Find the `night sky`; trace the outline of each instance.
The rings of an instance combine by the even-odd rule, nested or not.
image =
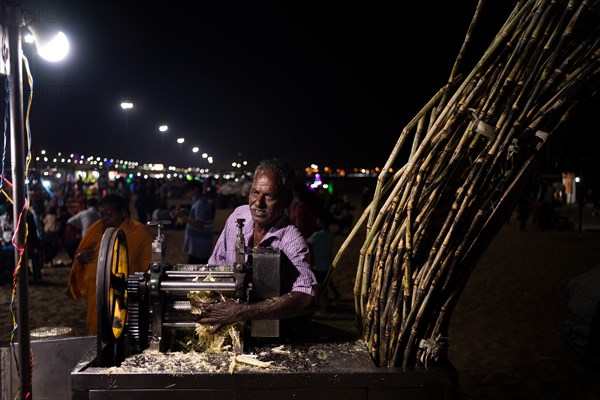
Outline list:
[[[34,80],[34,99],[31,122],[34,150],[63,151],[182,166],[207,164],[190,150],[194,146],[214,157],[216,166],[228,166],[240,155],[251,163],[272,156],[282,157],[299,169],[312,163],[342,168],[381,166],[386,162],[402,128],[446,81],[476,5],[474,1],[430,2],[386,2],[311,2],[217,1],[186,2],[73,1],[33,1],[24,3],[29,14],[64,30],[72,42],[69,59],[52,65],[27,52]],[[477,32],[465,68],[477,60],[510,11],[511,5],[496,4],[489,7],[484,26]],[[127,113],[119,105],[126,98],[136,105]],[[167,123],[171,129],[165,135],[157,131],[160,123]],[[187,139],[183,146],[176,143],[177,136]]]

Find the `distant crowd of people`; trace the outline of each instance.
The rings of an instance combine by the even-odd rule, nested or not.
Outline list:
[[[82,180],[64,182],[58,187],[51,190],[44,187],[39,179],[32,178],[29,185],[28,200],[26,248],[27,259],[23,263],[30,269],[31,283],[35,284],[42,283],[42,267],[57,264],[69,265],[73,262],[76,250],[87,230],[94,222],[100,219],[98,204],[106,195],[117,194],[122,198],[129,212],[132,206],[136,209],[136,219],[144,224],[153,217],[155,210],[160,209],[161,204],[166,205],[168,198],[182,188],[183,182],[154,179],[126,181],[123,177],[110,182],[101,175],[96,182],[86,182]],[[14,233],[13,210],[12,204],[6,196],[0,196],[0,283],[10,282],[15,268],[14,251],[12,240]]]

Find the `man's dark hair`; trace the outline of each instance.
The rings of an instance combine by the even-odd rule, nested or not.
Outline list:
[[[262,160],[255,169],[255,176],[261,172],[268,171],[272,172],[280,188],[288,203],[291,203],[293,196],[293,191],[295,183],[295,174],[292,168],[286,163],[280,159],[276,158]]]
[[[98,207],[98,199],[94,197],[87,199],[87,203],[88,207]]]
[[[129,217],[129,209],[126,205],[122,197],[117,194],[112,193],[108,194],[101,199],[98,204],[99,207],[106,204],[110,205],[115,210],[123,213]]]

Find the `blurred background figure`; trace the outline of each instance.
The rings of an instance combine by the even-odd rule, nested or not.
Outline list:
[[[324,221],[318,221],[318,228],[307,240],[310,250],[312,267],[319,286],[318,294],[320,303],[327,300],[327,289],[331,290],[336,301],[340,298],[340,294],[331,278],[327,287],[323,287],[323,283],[332,264],[333,260],[333,232],[329,231],[329,227]]]
[[[337,225],[337,234],[344,235],[349,233],[352,227],[353,221],[353,213],[354,207],[349,203],[347,195],[340,196],[335,192],[330,198],[330,203],[328,209],[328,225]]]
[[[212,246],[213,223],[215,212],[215,207],[214,202],[210,200],[206,193],[208,183],[204,181],[193,180],[187,183],[185,194],[191,198],[191,205],[190,209],[180,208],[177,214],[186,223],[184,240],[183,251],[188,254],[188,262],[191,264],[207,264],[211,254]]]
[[[73,215],[67,219],[67,224],[71,231],[66,233],[68,236],[66,248],[67,252],[70,258],[73,259],[77,247],[90,226],[95,222],[100,219],[100,216],[98,208],[98,200],[93,197],[85,200],[85,208]]]
[[[67,290],[67,296],[76,301],[87,295],[87,326],[89,335],[95,335],[97,331],[96,290],[96,281],[99,252],[104,232],[109,228],[117,228],[125,233],[129,262],[129,274],[147,271],[152,257],[152,243],[155,237],[146,226],[138,221],[131,218],[127,206],[118,194],[109,194],[100,200],[98,207],[100,218],[87,229],[77,249],[70,272]]]
[[[295,183],[293,190],[293,198],[291,206],[290,218],[295,226],[299,229],[306,240],[317,230],[317,224],[319,212],[318,200],[315,193],[304,183],[300,181]]]
[[[13,209],[11,204],[2,197],[0,204],[0,284],[8,283],[12,282],[12,276],[15,265],[15,259],[14,246],[12,245],[13,227]]]

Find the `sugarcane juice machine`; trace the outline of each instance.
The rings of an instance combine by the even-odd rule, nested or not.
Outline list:
[[[188,295],[192,292],[212,293],[224,300],[233,300],[246,303],[270,298],[280,295],[280,252],[271,248],[259,248],[247,252],[242,231],[245,220],[237,219],[238,232],[235,249],[235,261],[230,264],[217,265],[201,264],[169,264],[166,259],[167,241],[162,228],[171,221],[154,221],[147,224],[157,228],[157,234],[152,246],[152,260],[147,271],[128,274],[129,265],[126,237],[122,230],[110,228],[105,231],[101,243],[97,273],[97,367],[117,366],[129,355],[143,352],[147,348],[157,349],[162,352],[171,351],[180,334],[193,334],[198,316],[193,314]],[[244,340],[253,337],[279,337],[279,320],[262,320],[244,324],[234,324],[239,339],[232,349],[237,353],[243,352]]]
[[[454,370],[426,371],[375,367],[366,347],[354,340],[346,343],[337,339],[338,329],[308,331],[301,341],[284,349],[279,340],[272,340],[278,329],[256,329],[254,322],[242,325],[240,333],[246,340],[235,350],[267,356],[275,364],[273,368],[260,367],[231,371],[233,362],[211,364],[212,354],[207,354],[206,361],[210,368],[186,364],[183,370],[173,371],[167,364],[178,364],[178,355],[164,357],[144,349],[168,352],[179,331],[196,328],[196,316],[191,313],[187,295],[196,291],[217,292],[231,301],[252,302],[261,297],[268,298],[279,295],[279,270],[288,263],[278,251],[243,251],[242,221],[238,221],[238,243],[235,260],[229,265],[208,265],[170,264],[165,261],[166,245],[161,223],[157,223],[158,233],[153,245],[153,258],[147,272],[127,274],[127,246],[124,234],[118,230],[107,230],[103,237],[98,271],[98,349],[90,348],[71,372],[72,400],[110,399],[123,400],[154,398],[169,399],[298,399],[302,398],[337,399],[394,399],[406,397],[422,400],[452,399],[457,380]],[[127,358],[139,364],[141,370],[115,368],[126,364]],[[132,354],[142,352],[136,359]],[[221,369],[212,369],[218,364]]]

